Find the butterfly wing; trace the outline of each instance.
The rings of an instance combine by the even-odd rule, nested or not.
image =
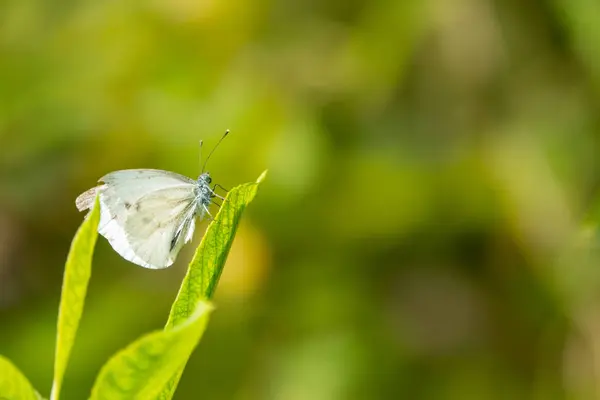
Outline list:
[[[148,268],[164,268],[170,266],[174,261],[183,244],[191,239],[194,228],[194,221],[196,205],[193,190],[186,186],[157,190],[142,197],[131,207],[135,207],[135,211],[129,214],[124,224],[125,242],[120,241],[116,237],[111,243],[117,252],[130,261]]]
[[[195,181],[185,176],[168,171],[152,169],[129,169],[112,172],[97,180],[104,183],[85,192],[76,198],[76,205],[79,211],[91,208],[97,193],[102,192],[108,195],[118,198],[122,200],[123,205],[132,204],[138,199],[151,192],[160,189],[179,186],[183,184],[195,185]]]
[[[195,195],[196,182],[191,179],[181,175],[166,171],[142,169],[117,171],[109,174],[99,180],[105,183],[85,192],[77,198],[76,203],[79,210],[91,208],[96,194],[99,194],[101,209],[99,231],[110,243],[114,250],[127,260],[147,268],[157,269],[169,267],[174,261],[181,247],[192,238],[195,225],[196,202]]]

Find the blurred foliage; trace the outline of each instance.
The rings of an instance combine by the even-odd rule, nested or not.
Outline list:
[[[10,361],[1,356],[0,357],[0,393],[2,393],[2,398],[7,399],[40,400],[41,396],[37,393],[35,391],[27,379]]]
[[[589,0],[517,1],[470,0],[310,2],[154,0],[147,1],[45,2],[38,0],[5,0],[0,6],[0,351],[14,362],[41,393],[49,393],[55,323],[63,264],[70,240],[82,217],[74,208],[74,198],[107,172],[125,168],[162,168],[193,176],[199,174],[198,139],[213,144],[227,127],[232,133],[208,164],[215,181],[228,188],[250,180],[269,167],[269,177],[242,224],[215,298],[217,310],[183,377],[175,398],[196,399],[199,386],[207,399],[586,399],[599,397],[600,279],[597,224],[600,135],[600,3]],[[85,311],[63,388],[64,398],[85,399],[102,364],[116,351],[143,333],[162,327],[195,245],[186,246],[175,266],[163,271],[146,271],[123,260],[100,238]]]
[[[205,331],[212,305],[205,301],[199,301],[196,307],[190,311],[190,317],[180,325],[172,329],[158,330],[143,336],[112,357],[102,368],[91,392],[90,400],[145,399],[171,399],[175,390],[169,390],[167,395],[163,389],[181,369],[188,359]]]

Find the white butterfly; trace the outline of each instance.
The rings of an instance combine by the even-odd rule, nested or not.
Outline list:
[[[204,172],[195,180],[173,172],[151,169],[132,169],[112,172],[99,179],[102,184],[83,193],[76,198],[76,205],[79,211],[90,209],[93,205],[96,195],[99,195],[100,213],[99,233],[107,239],[115,251],[124,258],[145,268],[158,269],[166,268],[173,264],[181,248],[193,238],[196,217],[203,218],[208,215],[212,219],[208,208],[215,197],[225,200],[209,187],[212,180],[208,172]]]

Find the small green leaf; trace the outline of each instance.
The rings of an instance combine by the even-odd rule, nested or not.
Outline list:
[[[173,375],[188,358],[203,334],[212,306],[207,301],[198,301],[193,313],[184,323],[173,329],[154,332],[142,337],[118,353],[105,364],[96,381],[92,391],[91,400],[107,399],[113,400],[126,399],[148,399],[156,397]]]
[[[95,244],[98,236],[97,232],[100,215],[100,207],[97,197],[93,208],[76,233],[67,258],[64,275],[62,291],[59,309],[53,383],[51,395],[51,400],[58,400],[64,375],[75,338],[82,313],[88,285],[91,273],[91,266]]]
[[[255,196],[259,185],[267,174],[265,170],[256,182],[243,184],[230,190],[214,220],[210,223],[202,240],[189,266],[176,299],[173,304],[170,312],[166,328],[171,328],[185,321],[192,313],[195,305],[199,300],[204,298],[211,299],[219,279],[234,238],[242,213]]]
[[[246,207],[255,197],[259,184],[265,179],[267,171],[264,171],[255,183],[248,183],[240,185],[230,190],[214,220],[210,223],[202,240],[190,264],[170,313],[165,329],[172,329],[185,321],[190,315],[196,302],[204,297],[210,299],[214,293],[225,263],[228,254],[234,239],[241,216]],[[162,400],[168,400],[172,398],[186,363],[187,359],[181,363],[180,367],[165,387],[158,398]]]
[[[38,400],[42,398],[34,389],[27,379],[9,360],[1,356],[0,357],[0,400]]]

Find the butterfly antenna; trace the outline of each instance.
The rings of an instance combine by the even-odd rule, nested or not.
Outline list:
[[[199,165],[202,165],[202,154],[203,142],[201,139],[199,142]]]
[[[202,172],[204,172],[205,171],[205,167],[210,158],[216,149],[227,135],[229,134],[229,129],[227,129],[223,136],[221,138],[213,148],[206,159],[203,165],[202,166]]]

